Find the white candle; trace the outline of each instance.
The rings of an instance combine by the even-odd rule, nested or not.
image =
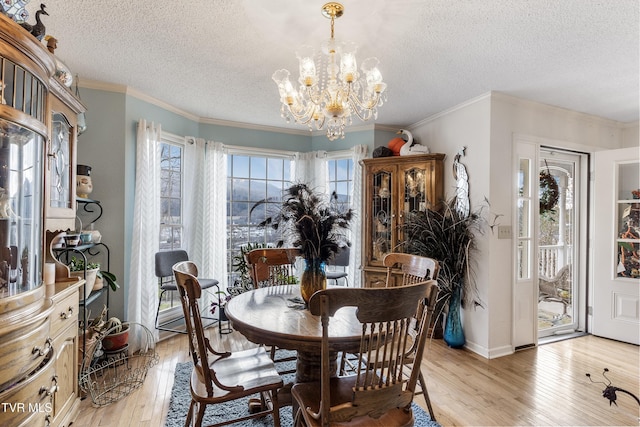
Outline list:
[[[43,278],[45,284],[54,284],[55,282],[55,264],[53,263],[45,263],[44,268]]]

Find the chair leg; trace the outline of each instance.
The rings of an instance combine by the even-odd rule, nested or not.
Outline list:
[[[160,293],[158,305],[156,313],[155,326],[156,329],[159,330],[177,333],[186,334],[186,330],[181,330],[173,329],[166,327],[163,326],[170,323],[172,323],[171,321],[163,324],[159,324],[158,317],[159,319],[159,312],[164,294],[165,294],[166,290],[162,290],[161,295]],[[183,317],[181,316],[178,318],[173,320],[177,320]]]
[[[189,408],[185,422],[185,427],[187,427],[191,424],[193,417],[194,408],[195,402],[192,400],[190,404]]]
[[[269,394],[271,399],[271,403],[273,412],[274,427],[280,427],[280,415],[279,410],[278,391],[276,390],[272,390]]]
[[[345,363],[346,365],[345,356],[345,352],[342,352],[341,355],[340,360],[339,375],[342,376],[345,374]]]
[[[421,370],[419,376],[419,380],[423,395],[432,421],[436,421],[435,415],[432,407],[426,386],[425,380]]]
[[[198,404],[198,411],[196,420],[195,425],[197,427],[201,427],[207,405],[206,405],[202,403]]]
[[[163,290],[160,295],[155,318],[155,328],[158,329],[159,329],[158,320],[160,307],[162,302],[162,299],[166,291],[164,290]]]
[[[300,408],[298,408],[295,415],[293,422],[294,427],[300,427],[304,426],[302,414],[302,409]]]

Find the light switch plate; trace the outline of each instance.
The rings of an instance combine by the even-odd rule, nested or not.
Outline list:
[[[512,237],[512,227],[510,226],[498,226],[498,239],[511,239]]]

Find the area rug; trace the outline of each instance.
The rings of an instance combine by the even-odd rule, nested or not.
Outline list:
[[[183,427],[190,402],[189,380],[192,368],[191,362],[177,363],[175,371],[174,384],[172,390],[170,404],[165,427]],[[212,424],[223,420],[236,418],[242,415],[246,415],[248,410],[248,398],[222,404],[208,406],[205,415],[203,425]],[[414,402],[412,405],[416,421],[415,426],[440,427],[438,423],[431,420],[428,414]],[[254,419],[232,424],[232,426],[242,426],[265,427],[274,425],[272,415],[263,418]],[[291,406],[280,408],[281,427],[293,427]],[[285,383],[292,380],[292,374],[283,375]]]

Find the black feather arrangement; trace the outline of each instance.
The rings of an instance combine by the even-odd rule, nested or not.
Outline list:
[[[347,235],[350,223],[355,216],[353,210],[342,207],[335,192],[330,196],[312,189],[306,183],[296,183],[285,190],[283,200],[270,215],[258,225],[262,227],[268,227],[281,232],[282,237],[276,244],[280,247],[286,245],[300,249],[303,258],[307,260],[319,260],[325,262],[335,255],[338,249],[350,245]],[[260,206],[274,207],[273,201],[269,199],[264,199],[255,203],[250,210],[250,214]]]

